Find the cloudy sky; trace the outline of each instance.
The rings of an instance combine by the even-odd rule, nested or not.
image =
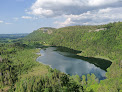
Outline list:
[[[56,28],[74,25],[90,25],[105,24],[110,22],[121,21],[122,21],[122,0],[0,0],[0,34],[11,33],[29,33],[41,27],[56,27]]]

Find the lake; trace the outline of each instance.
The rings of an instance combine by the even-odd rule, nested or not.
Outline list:
[[[41,49],[40,52],[41,56],[37,58],[38,63],[39,62],[50,66],[54,69],[60,70],[60,71],[70,75],[76,75],[76,74],[80,76],[89,74],[94,73],[96,77],[100,80],[106,79],[105,78],[106,69],[111,65],[111,62],[110,61],[98,58],[88,57],[78,56],[77,53],[81,53],[81,51],[78,51],[64,47],[49,47],[47,48]]]

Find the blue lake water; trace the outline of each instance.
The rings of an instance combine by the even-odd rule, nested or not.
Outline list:
[[[110,64],[107,66],[104,66],[104,60],[102,61],[100,61],[101,59],[98,60],[93,58],[88,58],[78,56],[75,54],[67,51],[57,50],[60,48],[56,47],[49,47],[44,49],[43,50],[42,48],[40,52],[41,56],[37,58],[37,61],[41,63],[49,65],[54,69],[60,70],[60,71],[71,75],[75,75],[77,74],[81,77],[82,75],[86,75],[89,74],[94,73],[96,77],[100,80],[106,79],[105,78],[106,68],[109,66],[110,66],[111,62],[107,61],[105,61],[106,64]],[[81,59],[83,58],[83,60]]]

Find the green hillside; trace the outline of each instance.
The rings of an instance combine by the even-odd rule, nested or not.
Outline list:
[[[105,90],[107,90],[103,92],[117,92],[115,91],[108,91],[109,89],[114,90],[114,88],[116,85],[118,90],[119,91],[122,85],[122,71],[121,73],[122,65],[122,27],[122,22],[117,22],[113,23],[110,23],[105,25],[93,26],[73,26],[56,29],[53,29],[51,34],[48,34],[46,31],[44,34],[43,30],[38,29],[40,30],[35,31],[26,37],[25,40],[27,40],[31,38],[31,41],[36,41],[39,43],[45,43],[51,45],[58,46],[62,46],[70,48],[81,51],[83,52],[80,54],[79,55],[87,57],[92,57],[103,58],[111,60],[113,62],[111,66],[107,69],[108,71],[106,75],[107,79],[102,81],[101,81],[99,86]],[[106,84],[107,83],[109,84]]]
[[[90,26],[73,26],[56,29],[54,28],[49,28],[47,27],[41,28],[33,32],[25,37],[21,39],[17,39],[16,41],[12,41],[11,43],[0,43],[0,92],[121,92],[122,90],[122,35],[122,22],[118,22],[116,23],[111,23],[106,25]],[[61,46],[69,48],[82,52],[77,55],[80,58],[84,58],[84,60],[89,57],[89,62],[91,62],[97,58],[101,58],[110,60],[112,62],[111,66],[107,69],[106,78],[107,79],[99,81],[94,74],[88,74],[87,76],[83,75],[81,79],[78,75],[70,76],[59,71],[54,69],[54,70],[48,66],[36,62],[36,58],[40,55],[35,54],[41,50],[36,48],[46,47],[44,46],[46,45]],[[97,61],[93,61],[95,62],[99,62],[99,64],[105,64],[105,61],[104,63]],[[107,67],[106,64],[103,68],[103,69]]]
[[[119,22],[115,23],[111,23],[106,25],[96,26],[74,26],[66,27],[58,29],[52,29],[48,28],[53,32],[50,34],[47,33],[49,32],[44,32],[44,30],[40,29],[39,29],[36,31],[35,31],[26,37],[24,40],[32,41],[36,41],[40,43],[46,43],[51,45],[62,46],[70,48],[77,50],[82,51],[81,55],[86,56],[104,56],[112,60],[118,59],[120,61],[121,59],[120,54],[121,56],[122,44],[122,36],[121,38],[122,32],[122,22]]]

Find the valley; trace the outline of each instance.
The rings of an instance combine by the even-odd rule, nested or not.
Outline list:
[[[111,23],[105,25],[91,26],[71,26],[57,29],[53,28],[41,28],[33,32],[22,38],[14,39],[10,41],[5,43],[4,41],[0,43],[0,91],[2,92],[6,91],[13,92],[41,92],[79,92],[118,92],[122,91],[122,64],[122,35],[122,22],[117,22]],[[84,73],[80,75],[74,75],[78,73],[69,74],[65,71],[69,64],[72,68],[69,68],[69,72],[77,72],[74,70],[82,71],[81,67],[84,67],[84,61],[87,61],[87,69],[84,68],[83,70],[87,70],[90,66],[93,67],[97,67],[94,69],[98,69],[98,72],[103,71],[104,78],[100,81],[95,72],[89,72],[85,74]],[[49,62],[52,62],[52,66],[56,66],[55,69],[50,68],[48,65],[50,65]],[[36,61],[47,62],[47,66]],[[41,56],[37,55],[41,50]],[[62,66],[66,66],[56,70],[57,68]],[[102,29],[104,28],[104,30],[95,31],[95,30]],[[79,67],[74,64],[78,62]],[[43,56],[46,52],[46,56],[44,58]],[[66,65],[67,59],[69,59],[67,65]],[[53,46],[52,50],[49,46]],[[51,57],[52,54],[52,59],[46,57]],[[64,72],[60,69],[65,69]],[[56,58],[57,62],[53,59],[55,58]],[[76,67],[78,68],[73,68],[73,66]],[[54,48],[57,47],[57,49]]]

